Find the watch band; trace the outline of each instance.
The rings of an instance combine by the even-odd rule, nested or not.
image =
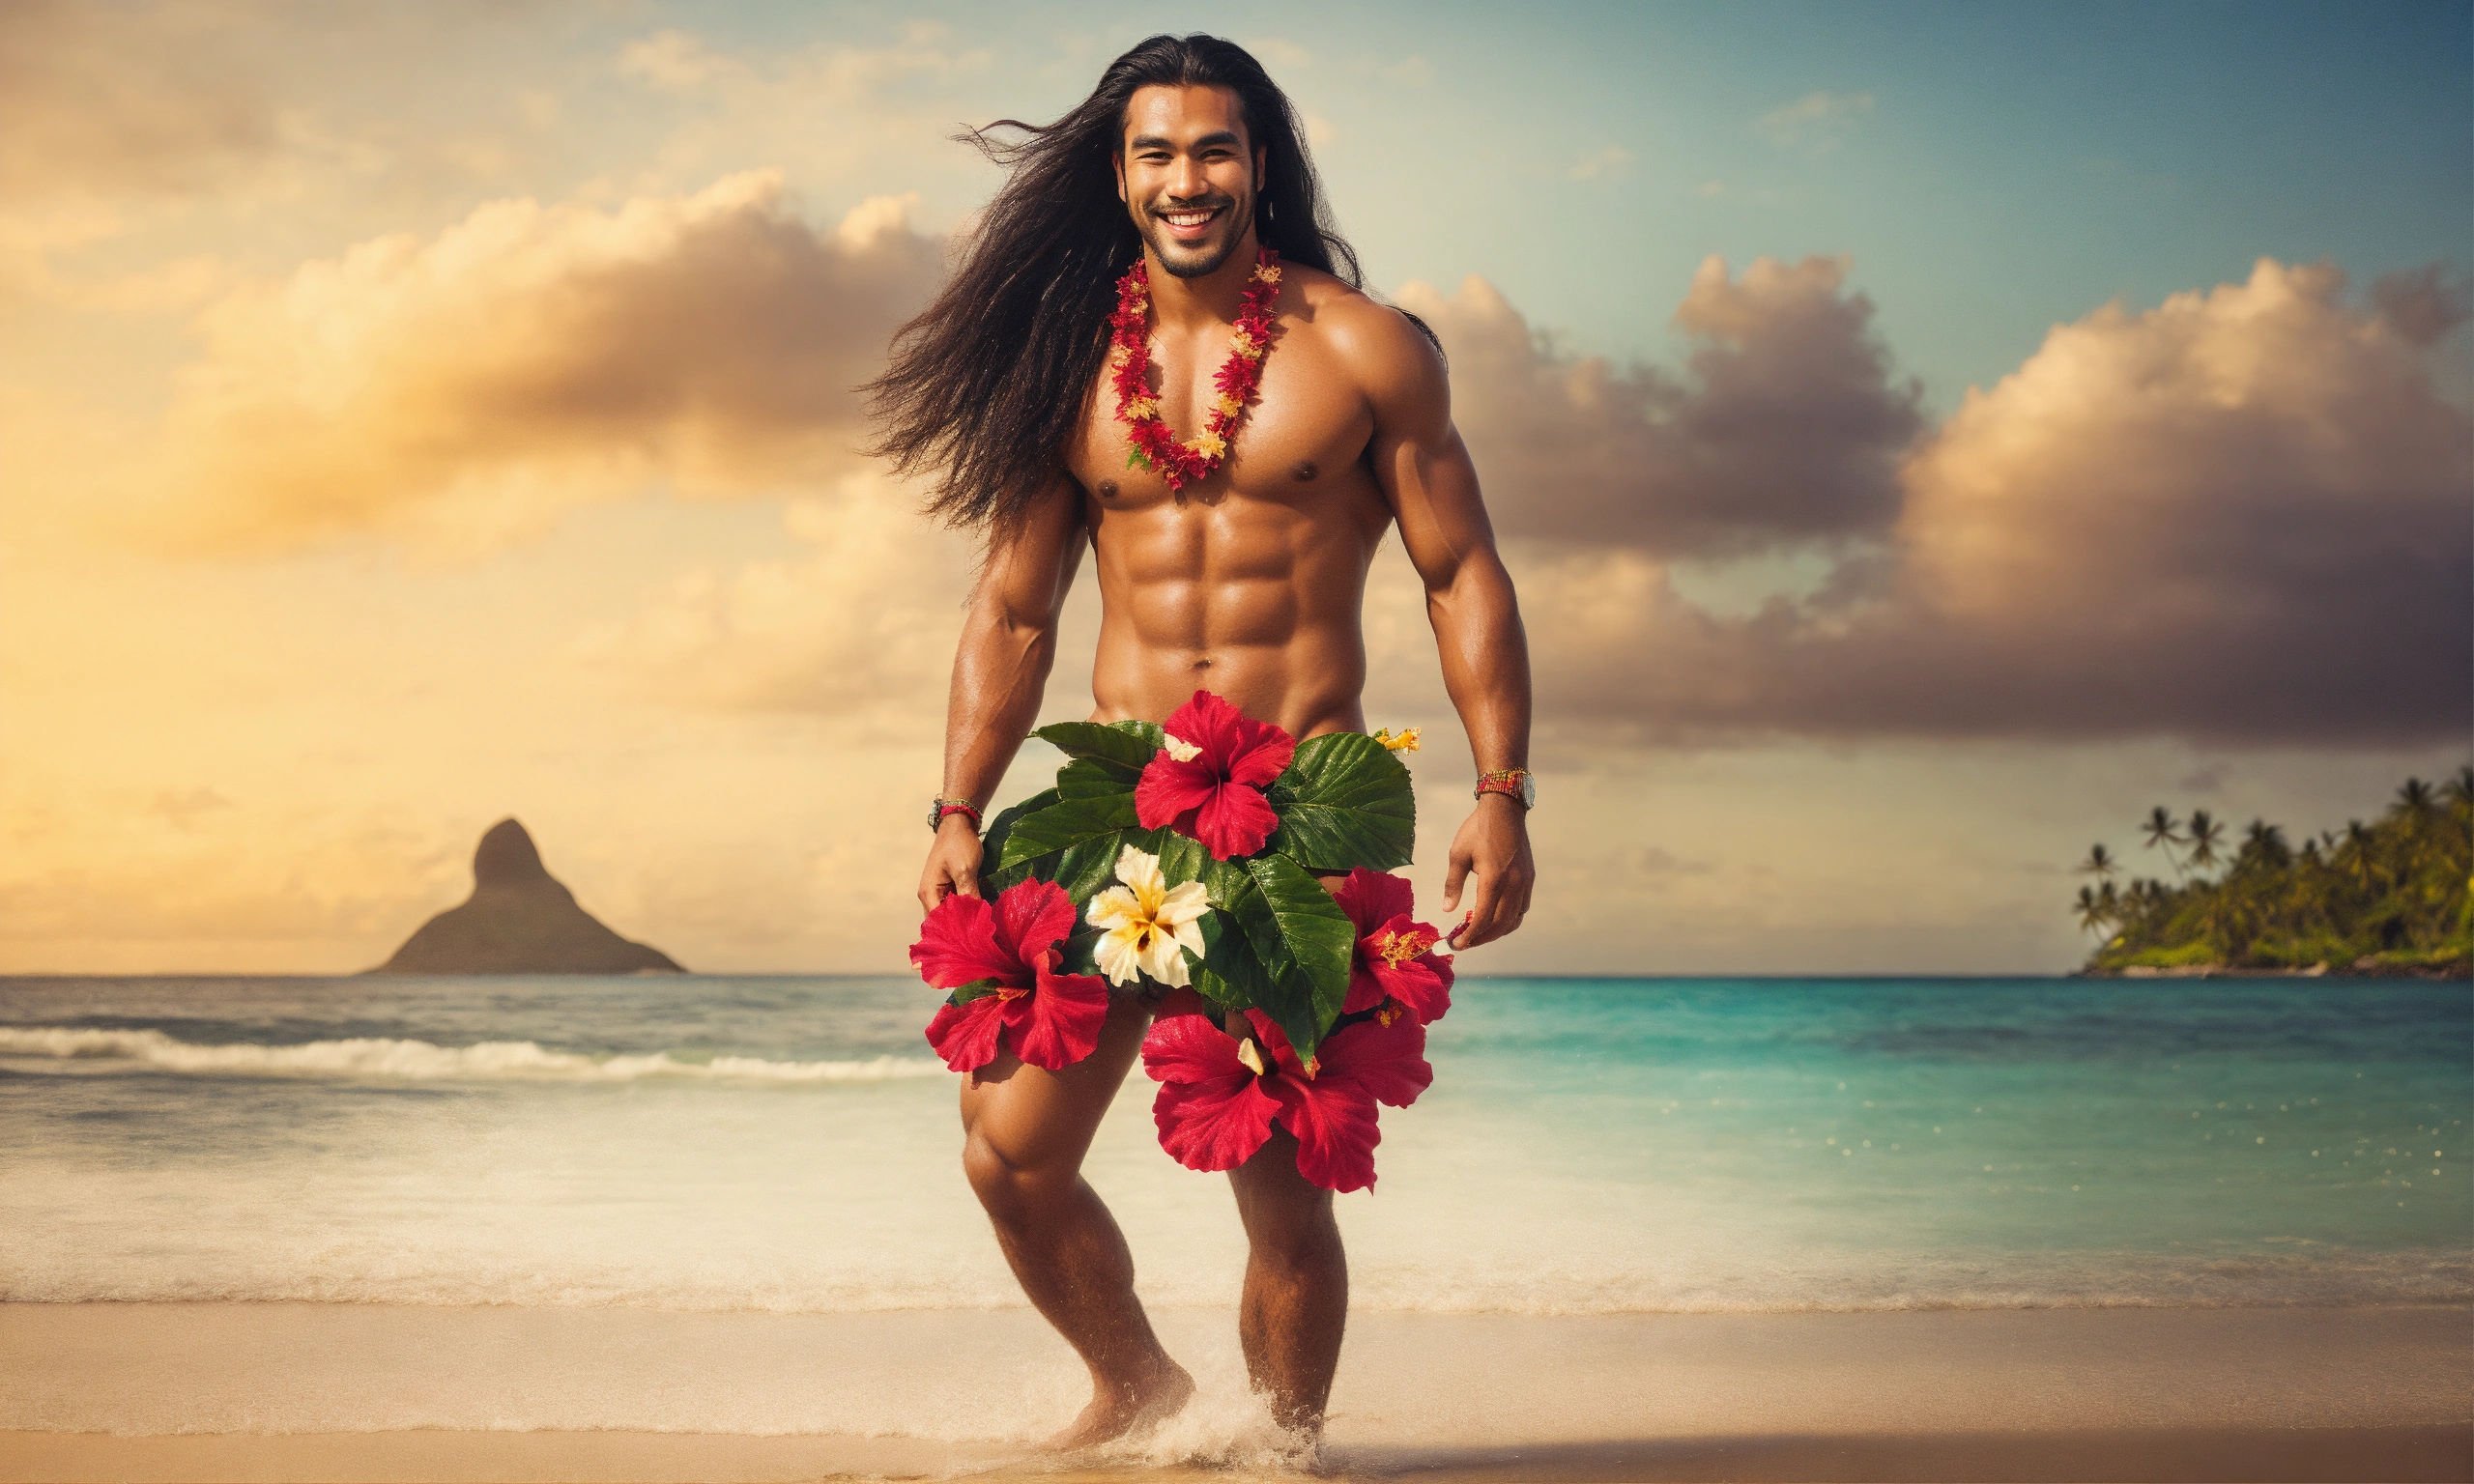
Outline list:
[[[975,832],[984,829],[984,819],[979,810],[967,800],[940,798],[933,800],[927,822],[933,833],[939,830],[946,816],[957,813],[966,814],[970,818]]]
[[[1502,793],[1514,798],[1526,809],[1535,808],[1535,776],[1525,767],[1485,771],[1480,774],[1473,789],[1473,797],[1482,797],[1488,793]]]

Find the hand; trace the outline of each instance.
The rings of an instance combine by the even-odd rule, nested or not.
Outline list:
[[[967,814],[950,813],[941,821],[924,867],[918,896],[924,913],[931,912],[949,895],[979,897],[979,870],[984,852],[981,842]]]
[[[1508,794],[1483,794],[1455,836],[1450,851],[1444,904],[1448,913],[1458,908],[1464,883],[1475,872],[1475,896],[1468,918],[1447,937],[1455,951],[1477,947],[1511,932],[1522,923],[1529,906],[1536,870],[1526,829],[1527,810]]]

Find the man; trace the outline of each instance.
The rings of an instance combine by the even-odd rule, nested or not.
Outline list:
[[[1104,612],[1093,675],[1094,720],[1162,719],[1202,688],[1299,737],[1365,728],[1362,591],[1376,546],[1394,524],[1424,585],[1448,685],[1486,787],[1451,846],[1446,910],[1473,896],[1454,946],[1467,950],[1509,933],[1526,914],[1534,872],[1525,826],[1530,687],[1524,636],[1469,459],[1452,423],[1444,361],[1418,323],[1358,292],[1356,257],[1331,229],[1291,107],[1250,54],[1223,40],[1158,36],[1117,59],[1085,103],[1045,129],[1009,121],[1021,143],[966,135],[1011,171],[940,299],[899,335],[890,370],[874,387],[886,451],[900,467],[938,476],[933,511],[985,532],[987,547],[953,671],[944,776],[920,904],[979,891],[979,819],[1037,713],[1054,656],[1057,615],[1088,547],[1098,573]],[[1161,1347],[1135,1294],[1128,1244],[1079,1167],[1143,1039],[1152,1004],[1130,987],[1115,996],[1097,1051],[1057,1072],[1024,1066],[1008,1049],[963,1087],[966,1172],[1027,1295],[1088,1363],[1095,1395],[1057,1445],[1090,1446],[1176,1410],[1193,1382]],[[1239,1320],[1250,1374],[1281,1423],[1312,1435],[1320,1426],[1346,1318],[1346,1268],[1329,1193],[1304,1181],[1291,1135],[1280,1130],[1231,1180],[1251,1247]],[[1192,447],[1221,404],[1214,384],[1263,245],[1279,251],[1274,328],[1256,393],[1207,475],[1168,482],[1159,462],[1133,459],[1105,363],[1119,277],[1139,258],[1149,272],[1148,351],[1159,415]]]

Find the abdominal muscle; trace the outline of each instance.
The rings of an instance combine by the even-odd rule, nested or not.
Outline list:
[[[1228,490],[1219,500],[1180,505],[1165,499],[1134,508],[1099,508],[1091,511],[1103,615],[1093,672],[1094,721],[1163,720],[1200,690],[1215,692],[1252,719],[1275,722],[1297,737],[1366,728],[1361,699],[1366,674],[1361,606],[1367,567],[1389,517],[1369,482],[1359,499],[1327,485],[1314,511]]]

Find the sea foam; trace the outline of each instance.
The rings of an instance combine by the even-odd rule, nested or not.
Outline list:
[[[458,1047],[402,1039],[354,1038],[283,1045],[246,1043],[198,1044],[179,1041],[156,1029],[0,1027],[0,1058],[74,1063],[80,1072],[151,1071],[205,1076],[267,1076],[411,1082],[498,1080],[618,1083],[659,1078],[785,1084],[877,1080],[946,1075],[946,1069],[933,1060],[883,1055],[864,1060],[782,1061],[726,1054],[704,1061],[682,1061],[666,1052],[595,1056],[546,1049],[532,1041],[488,1042]]]

